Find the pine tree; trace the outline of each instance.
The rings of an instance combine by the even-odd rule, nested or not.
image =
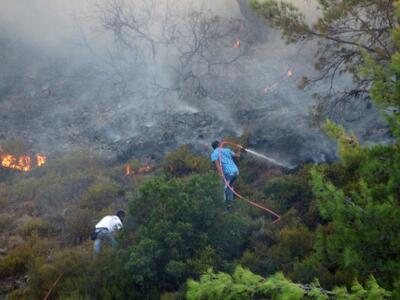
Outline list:
[[[367,0],[347,1],[317,0],[319,19],[311,25],[299,9],[288,1],[268,0],[252,0],[251,4],[256,13],[271,26],[280,30],[288,43],[305,42],[315,42],[316,56],[315,66],[320,74],[314,78],[304,77],[300,85],[302,87],[323,79],[327,79],[330,85],[326,93],[316,95],[317,103],[315,110],[319,118],[328,115],[332,117],[347,113],[353,113],[352,109],[360,110],[370,99],[369,89],[371,81],[360,76],[358,68],[363,62],[363,58],[366,53],[381,64],[386,64],[392,59],[396,46],[391,37],[391,31],[399,25],[399,21],[395,13],[395,4],[399,2],[395,0]],[[335,88],[335,81],[338,76],[345,73],[350,74],[353,79],[353,86],[345,89]]]
[[[339,269],[344,269],[355,277],[365,281],[370,273],[374,275],[383,286],[392,288],[400,278],[400,256],[398,252],[400,245],[400,238],[398,234],[400,227],[400,154],[398,141],[395,145],[362,147],[354,134],[348,135],[343,128],[327,121],[325,125],[326,131],[337,140],[341,159],[340,163],[342,170],[339,180],[328,177],[323,167],[315,167],[311,173],[314,193],[319,201],[319,209],[321,214],[329,223],[320,232],[316,244],[317,256],[333,272]],[[399,97],[400,93],[400,52],[394,52],[387,64],[369,54],[364,55],[365,64],[362,69],[363,73],[371,83],[371,95],[373,99],[383,110],[390,108],[394,111],[387,116],[392,123],[394,131],[399,133],[399,115],[397,111],[400,107]],[[399,49],[399,25],[393,31],[393,42]],[[400,15],[398,8],[396,14]]]

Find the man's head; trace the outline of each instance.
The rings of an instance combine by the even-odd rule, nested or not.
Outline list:
[[[116,213],[117,216],[121,221],[122,222],[125,216],[125,212],[122,210],[118,210]]]
[[[220,143],[218,142],[220,141],[216,140],[212,142],[211,145],[213,148],[214,149],[218,148]]]

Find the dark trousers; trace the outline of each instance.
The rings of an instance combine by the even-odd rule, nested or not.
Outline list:
[[[234,193],[226,184],[224,180],[225,185],[224,190],[224,197],[226,202],[232,202],[234,199]],[[233,190],[233,185],[238,176],[237,172],[233,174],[229,175],[224,175],[226,180],[229,184],[229,185]]]
[[[95,256],[96,255],[100,252],[102,242],[106,242],[109,246],[114,247],[116,246],[116,242],[111,232],[110,232],[106,229],[102,229],[100,230],[96,230],[96,234],[97,233],[93,248]]]

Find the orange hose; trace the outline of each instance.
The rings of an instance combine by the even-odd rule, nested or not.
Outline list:
[[[50,289],[46,295],[43,300],[47,300],[50,295],[52,291],[61,279],[63,275],[64,274],[60,274],[56,281],[55,281]]]
[[[281,216],[272,210],[259,204],[254,201],[251,200],[244,197],[238,193],[231,187],[224,174],[223,175],[222,160],[222,150],[223,146],[227,144],[236,147],[245,149],[242,146],[231,142],[225,141],[220,144],[218,148],[219,150],[219,157],[220,171],[219,169],[220,174],[224,181],[227,187],[240,199],[245,201],[249,204],[271,214],[277,218],[272,222],[274,223],[278,222],[280,220]]]

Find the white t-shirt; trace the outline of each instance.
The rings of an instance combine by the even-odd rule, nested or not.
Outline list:
[[[100,222],[96,224],[95,228],[107,228],[109,232],[113,232],[122,228],[123,226],[121,220],[116,216],[105,216]]]

